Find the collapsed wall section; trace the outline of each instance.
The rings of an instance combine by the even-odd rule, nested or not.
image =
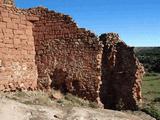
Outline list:
[[[102,47],[97,38],[94,34],[90,32],[83,29],[78,28],[76,24],[72,20],[70,16],[58,13],[51,11],[45,8],[40,7],[36,8],[30,9],[26,12],[37,15],[39,17],[39,21],[35,22],[33,31],[34,35],[35,44],[36,52],[36,63],[38,67],[38,87],[43,90],[52,88],[56,89],[60,89],[63,93],[69,92],[73,94],[92,101],[99,101],[99,91],[101,76],[101,65]]]
[[[32,90],[36,88],[37,82],[37,69],[35,63],[35,54],[34,39],[32,33],[32,28],[33,24],[27,20],[27,16],[25,16],[22,12],[22,11],[12,7],[1,6],[0,9],[0,91],[14,91],[17,89],[21,90],[22,89],[30,89]]]
[[[144,69],[142,65],[143,64],[140,64],[137,58],[136,58],[132,47],[127,46],[121,39],[120,41],[119,35],[115,33],[110,33],[108,34],[102,34],[100,37],[100,41],[102,41],[104,45],[103,55],[102,60],[102,82],[101,91],[100,95],[102,103],[103,103],[105,108],[118,109],[133,109],[133,110],[138,108],[138,104],[141,103],[142,98],[141,93],[141,86],[142,78],[144,73]]]

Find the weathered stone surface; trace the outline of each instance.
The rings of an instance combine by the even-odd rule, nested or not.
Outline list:
[[[25,15],[21,14],[17,14],[17,12],[13,10],[15,9],[4,6],[3,6],[1,7],[0,8],[0,91],[14,91],[17,89],[32,89],[32,90],[36,89],[37,85],[37,68],[35,64],[35,52],[34,39],[32,35],[32,26],[33,24],[27,20]]]
[[[14,0],[1,0],[1,3],[7,5],[14,5]]]
[[[31,89],[33,90],[37,88],[43,90],[58,89],[64,93],[69,92],[82,98],[100,103],[102,102],[106,108],[110,108],[114,109],[118,108],[123,109],[136,109],[138,104],[141,100],[141,81],[144,71],[142,66],[134,55],[133,48],[127,46],[124,42],[120,40],[118,35],[113,33],[101,35],[99,40],[95,34],[82,28],[78,28],[70,16],[50,11],[46,8],[39,7],[25,10],[15,8],[14,6],[0,6],[0,91],[14,91],[18,89]],[[38,77],[36,76],[38,71]]]
[[[102,46],[95,35],[89,31],[84,30],[86,29],[81,29],[77,27],[76,23],[73,22],[70,16],[57,13],[53,11],[50,11],[45,8],[40,7],[27,10],[28,13],[31,13],[39,17],[39,21],[34,22],[34,26],[33,33],[35,42],[36,52],[36,62],[38,69],[39,78],[38,79],[38,87],[43,90],[44,89],[54,88],[55,89],[59,89],[63,92],[69,92],[71,93],[92,101],[99,101],[99,91],[101,72],[100,66],[101,64]]]
[[[144,69],[142,65],[143,64],[140,64],[137,58],[136,58],[132,47],[127,46],[121,39],[120,41],[119,35],[115,33],[110,33],[106,34],[102,34],[99,39],[103,42],[104,46],[102,61],[102,83],[100,96],[101,96],[102,103],[104,104],[105,108],[120,109],[137,109],[138,105],[141,101],[142,100],[141,91],[141,87],[142,77],[144,73]]]

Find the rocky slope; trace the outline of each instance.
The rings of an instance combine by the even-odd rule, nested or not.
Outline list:
[[[47,107],[35,105],[27,105],[11,100],[5,98],[1,98],[0,105],[1,106],[0,111],[0,118],[3,118],[3,120],[114,120],[112,119],[117,120],[141,120],[140,118],[120,112],[118,112],[110,110],[103,110],[84,108],[80,108],[74,107],[67,110],[64,110],[60,108],[54,107]]]
[[[131,112],[122,112],[104,109],[87,107],[77,107],[73,105],[58,104],[52,101],[49,106],[49,104],[42,104],[40,106],[40,102],[37,102],[37,104],[30,104],[33,99],[37,100],[41,98],[42,101],[42,93],[39,97],[40,93],[36,94],[31,93],[20,93],[16,94],[12,93],[7,94],[2,93],[1,95],[0,93],[0,118],[3,118],[3,120],[156,120],[145,114],[141,112]],[[43,102],[45,100],[45,103],[46,103],[46,99],[43,98]],[[27,102],[27,100],[30,101],[30,102]],[[16,95],[17,97],[14,96]]]

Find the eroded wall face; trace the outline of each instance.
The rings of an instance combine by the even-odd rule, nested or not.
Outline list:
[[[0,6],[6,5],[9,6],[14,6],[14,0],[0,0]]]
[[[0,6],[2,6],[3,2],[4,1],[0,0]]]
[[[135,56],[132,48],[128,47],[124,42],[120,40],[118,35],[113,33],[101,35],[100,40],[92,33],[83,29],[78,28],[76,24],[72,21],[71,17],[40,7],[26,10],[20,10],[15,8],[2,6],[4,7],[0,7],[0,91],[14,91],[17,89],[29,89],[33,90],[37,87],[42,90],[58,89],[65,93],[68,92],[91,101],[102,102],[106,108],[117,109],[136,109],[142,98],[141,95],[141,80],[144,73],[144,69]],[[103,45],[99,42],[102,41]],[[101,88],[99,87],[102,82]]]
[[[14,0],[0,0],[1,2],[1,4],[9,5],[13,6],[14,4]]]
[[[118,109],[136,109],[138,108],[138,104],[140,103],[142,99],[141,92],[141,86],[142,78],[144,73],[144,69],[142,65],[135,56],[133,49],[125,44],[124,42],[120,40],[119,35],[114,33],[110,33],[108,34],[104,34],[100,36],[100,40],[103,41],[104,47],[103,55],[102,60],[102,83],[100,96],[101,96],[102,103],[104,104],[105,108]]]
[[[71,93],[92,101],[99,101],[99,86],[101,77],[101,72],[100,68],[101,63],[102,47],[101,45],[93,33],[90,32],[83,29],[79,29],[69,16],[53,12],[43,8],[38,8],[36,9],[32,9],[28,12],[35,14],[40,17],[40,20],[34,23],[34,34],[36,50],[36,63],[38,67],[38,85],[40,89],[51,89],[49,88],[59,89],[63,92],[69,92]]]
[[[37,69],[35,63],[35,54],[34,39],[32,33],[32,23],[27,20],[25,15],[21,13],[15,12],[19,10],[12,8],[4,7],[0,7],[0,91],[13,91],[17,89],[35,89],[37,84]]]

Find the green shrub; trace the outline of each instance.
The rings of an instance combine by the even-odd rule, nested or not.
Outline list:
[[[143,48],[135,48],[135,51],[136,55],[141,63],[143,63],[144,66],[146,71],[150,72],[152,71],[160,73],[160,47],[143,47],[145,48],[141,47]]]
[[[154,100],[154,102],[160,102],[160,97],[156,97]]]

